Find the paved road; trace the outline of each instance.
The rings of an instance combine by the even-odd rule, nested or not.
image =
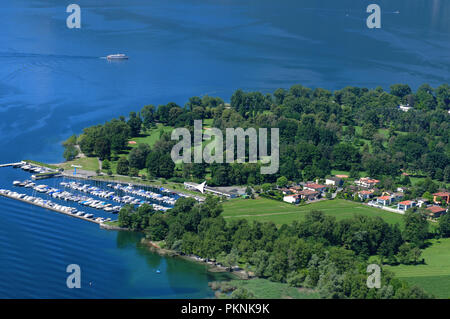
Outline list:
[[[72,171],[64,171],[62,174],[65,176],[70,177],[87,178],[94,176],[96,176],[96,173],[91,171],[84,170],[77,168],[75,176]]]

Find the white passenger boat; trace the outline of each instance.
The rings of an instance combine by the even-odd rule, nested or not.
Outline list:
[[[129,57],[124,54],[112,54],[105,57],[109,60],[120,60],[129,59],[127,58]]]

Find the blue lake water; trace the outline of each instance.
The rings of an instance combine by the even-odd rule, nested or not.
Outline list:
[[[62,159],[61,142],[84,127],[135,111],[147,104],[157,105],[173,101],[182,106],[190,96],[207,94],[228,100],[234,90],[239,88],[267,92],[299,83],[309,87],[322,87],[333,90],[349,85],[386,88],[395,83],[407,83],[415,90],[422,82],[436,86],[450,81],[450,2],[445,0],[382,0],[374,1],[352,0],[287,0],[283,1],[261,0],[204,0],[162,1],[76,0],[82,9],[82,28],[69,30],[66,26],[66,3],[56,0],[15,0],[0,2],[0,163],[29,159],[60,163]],[[101,230],[95,225],[0,197],[0,297],[85,298],[122,297],[179,298],[208,297],[212,295],[206,284],[213,277],[201,266],[180,260],[156,256],[137,246],[138,235]],[[69,290],[65,285],[65,266],[77,262],[82,268],[83,288]],[[370,30],[365,25],[367,4],[377,2],[382,8],[382,29]],[[24,179],[19,170],[0,169],[0,186],[10,188],[12,179]],[[131,59],[122,63],[108,63],[103,57],[113,53],[126,53]],[[159,268],[162,274],[154,273]]]

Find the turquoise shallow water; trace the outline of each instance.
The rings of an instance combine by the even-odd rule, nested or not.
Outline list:
[[[15,0],[1,2],[0,8],[0,163],[28,158],[50,162],[62,161],[60,142],[87,126],[105,121],[151,103],[156,105],[173,101],[183,105],[190,96],[208,94],[228,99],[235,89],[270,91],[297,83],[334,90],[350,85],[387,88],[394,83],[408,83],[414,88],[425,82],[434,86],[449,82],[450,66],[450,2],[443,0],[421,0],[375,1],[382,7],[382,29],[370,30],[365,27],[366,6],[374,1],[346,0],[225,1],[201,0],[152,1],[86,0],[74,1],[82,7],[82,29],[70,30],[65,27],[65,4],[56,0]],[[166,259],[137,248],[138,239],[135,235],[104,231],[93,225],[0,197],[0,297],[83,298],[121,297],[180,298],[212,296],[206,282],[211,279],[202,266],[175,259]],[[83,289],[70,290],[65,287],[65,266],[76,262],[82,267]],[[10,186],[11,180],[26,178],[21,171],[0,168],[0,187]],[[121,51],[131,57],[125,63],[109,63],[100,57]],[[163,274],[154,273],[159,267]]]

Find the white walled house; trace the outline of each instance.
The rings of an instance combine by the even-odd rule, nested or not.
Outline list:
[[[369,178],[371,177],[363,177],[365,178],[360,178],[360,179],[355,181],[355,184],[358,186],[366,188],[372,188],[381,181],[374,179]]]
[[[358,194],[358,198],[359,196],[360,200],[365,201],[363,200],[370,199],[372,196],[373,198],[373,191],[363,190],[364,191],[359,191]]]
[[[288,195],[283,197],[283,201],[293,204],[298,204],[300,201],[300,197],[297,195]]]
[[[325,192],[328,186],[315,183],[308,183],[304,186],[304,190],[309,190],[319,192]]]
[[[383,205],[383,206],[387,206],[391,204],[392,200],[392,197],[390,196],[382,196],[377,198],[377,203]]]
[[[344,181],[340,178],[336,177],[330,177],[325,179],[325,184],[327,185],[338,186],[342,186],[343,182]]]
[[[406,211],[407,210],[411,208],[416,206],[416,202],[408,200],[400,202],[397,205],[398,210]]]

